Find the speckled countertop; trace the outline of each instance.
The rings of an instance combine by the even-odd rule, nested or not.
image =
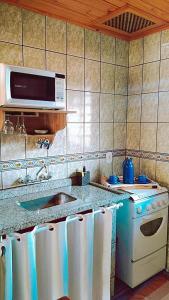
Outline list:
[[[125,193],[120,195],[100,189],[100,188],[89,185],[81,187],[82,186],[71,186],[69,180],[62,181],[62,187],[57,188],[59,185],[59,180],[57,184],[53,184],[53,189],[51,189],[51,185],[47,186],[45,191],[45,185],[38,185],[37,187],[33,186],[28,188],[27,187],[19,188],[7,191],[2,191],[0,194],[0,235],[9,233],[40,224],[51,221],[55,219],[67,216],[90,209],[96,208],[100,206],[111,205],[111,204],[120,202],[120,200],[127,199],[129,194]],[[19,200],[19,202],[31,200],[46,196],[54,195],[59,192],[64,192],[78,199],[77,200],[64,204],[44,209],[37,211],[29,211],[19,206],[17,203]]]

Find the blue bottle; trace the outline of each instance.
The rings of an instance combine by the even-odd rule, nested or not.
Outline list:
[[[126,158],[123,162],[123,183],[128,184],[133,184],[134,182],[134,165],[132,159],[133,158]]]

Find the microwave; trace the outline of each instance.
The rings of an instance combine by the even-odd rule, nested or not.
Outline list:
[[[49,71],[22,67],[2,64],[0,64],[0,106],[7,107],[39,108],[46,109],[63,109],[65,106],[65,75]]]

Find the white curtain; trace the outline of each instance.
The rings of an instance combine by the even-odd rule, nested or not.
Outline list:
[[[95,214],[94,221],[94,249],[93,272],[93,299],[91,300],[109,300],[110,298],[110,286],[111,264],[111,252],[112,230],[112,211],[108,209],[103,209],[102,212],[99,212]]]
[[[38,300],[37,295],[37,283],[36,272],[35,253],[34,232],[29,232],[22,234],[15,234],[11,236],[12,240],[12,271],[13,279],[12,277],[13,285],[13,300]]]
[[[61,222],[54,224],[45,224],[44,227],[45,229],[47,225],[49,229],[43,231],[43,226],[41,231],[37,230],[37,234],[35,229],[36,243],[36,264],[37,270],[38,292],[38,300],[45,300],[49,299],[51,300],[55,300],[65,295],[68,295],[68,282],[67,275],[68,277],[67,270],[68,270],[67,263],[66,233],[66,222]]]
[[[56,223],[50,223],[35,227],[32,232],[21,234],[13,234],[9,239],[12,246],[8,248],[8,258],[11,252],[13,257],[9,259],[8,269],[8,280],[6,276],[6,287],[11,280],[13,287],[13,299],[8,291],[8,297],[4,300],[55,300],[66,295],[72,300],[110,300],[111,253],[112,227],[112,213],[110,209],[99,209],[97,212],[69,217],[64,221]]]
[[[69,295],[70,299],[75,300],[92,300],[92,276],[93,254],[93,214],[89,214],[87,215],[81,215],[72,219],[67,218],[67,230],[68,252],[68,262],[69,284]]]

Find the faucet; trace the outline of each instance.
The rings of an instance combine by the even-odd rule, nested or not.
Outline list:
[[[36,177],[36,179],[37,181],[48,180],[52,177],[49,173],[48,169],[46,165],[45,165],[37,172]]]

